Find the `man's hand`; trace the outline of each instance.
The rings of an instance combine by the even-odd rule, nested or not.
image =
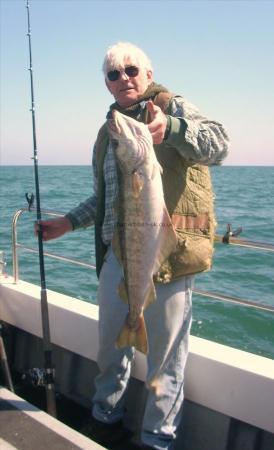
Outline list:
[[[35,234],[37,235],[39,228],[42,230],[42,235],[43,241],[46,241],[57,238],[72,230],[72,225],[68,218],[64,217],[54,219],[50,220],[41,220],[38,225],[38,223],[35,224]]]
[[[147,108],[150,115],[151,121],[148,125],[148,128],[152,136],[153,142],[155,144],[161,144],[164,138],[167,125],[167,119],[166,115],[162,112],[161,108],[155,105],[151,99],[147,103]]]

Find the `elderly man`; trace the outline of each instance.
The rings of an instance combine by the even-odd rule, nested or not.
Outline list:
[[[104,60],[103,69],[106,85],[116,102],[110,106],[109,117],[114,109],[148,124],[157,158],[163,168],[162,179],[166,205],[178,238],[178,246],[155,275],[156,301],[145,310],[149,346],[147,379],[148,393],[142,427],[141,440],[144,447],[162,450],[172,449],[182,411],[184,372],[188,351],[188,341],[191,324],[191,296],[195,274],[210,269],[215,225],[212,188],[208,166],[220,163],[227,154],[228,142],[227,134],[221,124],[203,117],[194,106],[181,96],[175,95],[153,81],[152,64],[142,50],[129,43],[118,43],[108,50]],[[65,217],[42,222],[43,239],[48,240],[60,236],[69,231],[95,224],[96,256],[97,271],[99,278],[98,298],[99,310],[99,345],[98,364],[100,372],[95,381],[96,392],[93,401],[92,417],[85,432],[105,446],[120,442],[127,434],[123,427],[124,397],[130,375],[131,364],[134,356],[134,347],[119,349],[115,348],[115,342],[128,309],[117,294],[122,269],[112,250],[111,243],[116,224],[115,204],[118,190],[117,167],[111,141],[104,125],[98,134],[93,153],[94,185],[94,195],[69,212]]]

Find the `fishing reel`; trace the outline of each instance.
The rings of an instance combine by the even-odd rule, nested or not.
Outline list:
[[[30,369],[22,375],[22,379],[25,384],[29,386],[40,387],[44,387],[50,384],[53,384],[54,380],[53,374],[51,369],[31,368],[33,369]]]

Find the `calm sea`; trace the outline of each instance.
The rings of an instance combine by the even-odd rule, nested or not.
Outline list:
[[[216,199],[216,208],[218,224],[218,234],[224,235],[228,223],[232,224],[233,228],[243,227],[241,238],[274,243],[274,167],[231,167],[225,166],[211,168]],[[214,300],[195,294],[193,299],[194,307],[194,317],[192,334],[274,359],[274,314]],[[274,253],[221,244],[216,244],[213,271],[196,277],[196,287],[200,289],[238,297],[274,306]],[[90,195],[92,188],[91,168],[87,166],[39,166],[41,205],[43,209],[66,212]],[[0,209],[1,213],[0,228],[0,249],[5,251],[7,263],[7,272],[12,274],[11,231],[12,218],[16,210],[28,206],[24,194],[34,192],[33,166],[0,166]],[[96,303],[97,280],[94,270],[46,258],[46,270],[47,288],[67,294],[89,302]],[[45,244],[46,251],[94,263],[93,228],[73,232],[57,240]],[[38,255],[20,251],[19,259],[20,278],[39,285]],[[18,220],[18,242],[37,249],[37,241],[33,234],[34,213],[25,212]]]

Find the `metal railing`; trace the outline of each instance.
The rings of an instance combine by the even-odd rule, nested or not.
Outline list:
[[[30,208],[24,208],[17,210],[13,217],[12,224],[12,238],[13,272],[14,282],[17,283],[19,279],[18,248],[25,250],[32,253],[38,253],[38,251],[34,248],[23,245],[17,242],[17,223],[20,216],[27,211],[36,211],[36,208],[32,207]],[[248,300],[230,296],[223,295],[218,293],[200,290],[195,288],[193,292],[199,295],[214,299],[219,301],[232,303],[240,305],[270,312],[274,312],[274,307],[269,305],[261,304]],[[234,245],[258,250],[274,252],[274,245],[266,243],[242,239],[234,237],[230,237],[228,242],[223,243],[223,245]],[[72,258],[69,258],[48,252],[44,252],[45,256],[65,262],[83,266],[95,270],[96,266],[86,262]],[[64,217],[63,213],[47,210],[42,210],[43,214],[55,217]],[[222,237],[216,234],[215,241],[220,243],[224,242]]]

